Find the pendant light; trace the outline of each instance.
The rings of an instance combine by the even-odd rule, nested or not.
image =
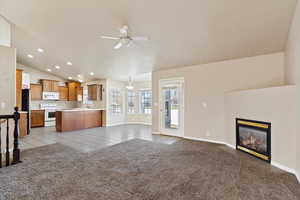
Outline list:
[[[129,90],[133,90],[134,88],[132,84],[132,80],[130,76],[129,78],[129,82],[127,86],[125,87]]]

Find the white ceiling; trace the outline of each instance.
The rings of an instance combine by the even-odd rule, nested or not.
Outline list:
[[[0,0],[0,13],[15,25],[13,29],[13,44],[18,50],[18,62],[44,70],[51,68],[55,74],[65,77],[81,74],[87,79],[91,79],[89,72],[94,71],[96,78],[111,78],[121,80],[127,80],[129,75],[133,76],[161,69],[213,62],[230,59],[271,53],[280,51],[284,49],[293,13],[297,0],[25,0]],[[114,41],[100,39],[102,35],[113,35],[118,36],[118,28],[125,24],[129,25],[134,35],[148,36],[151,40],[147,42],[140,42],[136,45],[119,50],[113,50]],[[35,50],[40,47],[46,51],[42,54]],[[28,59],[27,54],[33,54],[35,59]],[[54,65],[62,66],[60,70],[54,70]],[[73,62],[73,66],[65,65],[68,60]]]

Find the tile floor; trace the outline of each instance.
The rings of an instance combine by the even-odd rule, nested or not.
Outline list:
[[[20,149],[22,150],[34,148],[51,144],[58,143],[71,147],[82,152],[90,152],[98,150],[102,148],[116,144],[136,138],[151,141],[158,142],[166,144],[172,144],[178,140],[178,138],[164,136],[152,135],[151,126],[141,125],[120,125],[122,126],[106,127],[96,128],[77,131],[66,132],[62,133],[56,132],[55,127],[35,128],[31,129],[31,134],[24,138],[20,139]]]

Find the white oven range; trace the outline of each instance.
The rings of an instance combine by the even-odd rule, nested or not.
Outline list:
[[[56,124],[56,111],[57,107],[56,104],[52,103],[41,103],[40,106],[41,109],[45,110],[45,126],[55,126]]]

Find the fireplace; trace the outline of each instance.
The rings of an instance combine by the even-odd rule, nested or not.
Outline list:
[[[271,123],[257,121],[242,119],[237,118],[236,121],[236,149],[247,153],[263,160],[270,163],[271,161]]]

